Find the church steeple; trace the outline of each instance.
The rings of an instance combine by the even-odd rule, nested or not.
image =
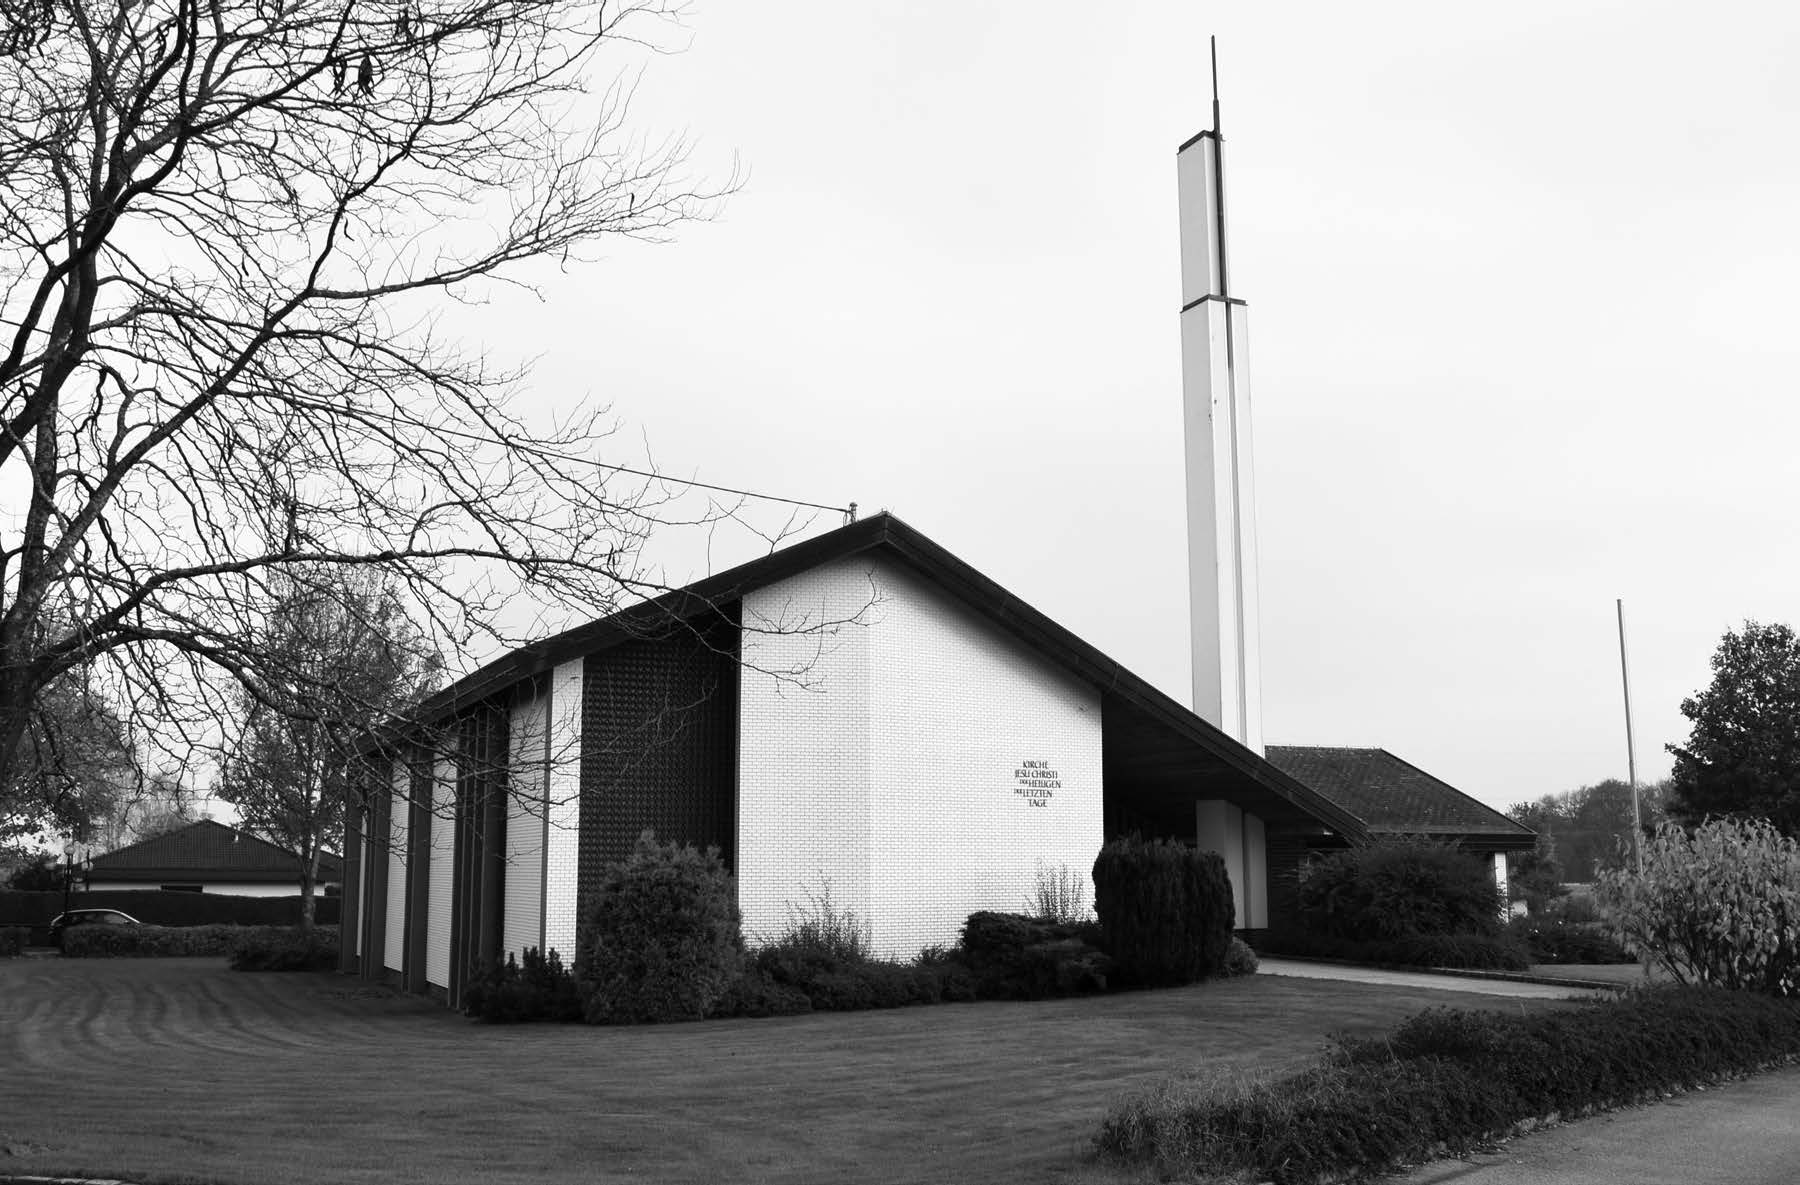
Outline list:
[[[1243,300],[1231,296],[1221,127],[1215,43],[1213,53],[1213,126],[1184,142],[1177,150],[1182,283],[1181,315],[1194,703],[1195,712],[1257,752],[1262,752],[1255,503],[1248,351],[1248,310]]]

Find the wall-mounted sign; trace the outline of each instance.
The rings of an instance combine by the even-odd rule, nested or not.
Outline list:
[[[1013,792],[1020,797],[1031,807],[1044,808],[1061,787],[1059,771],[1048,760],[1034,759],[1024,759],[1015,767]]]

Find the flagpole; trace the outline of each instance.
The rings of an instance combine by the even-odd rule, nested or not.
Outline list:
[[[1635,766],[1635,753],[1625,627],[1622,602],[1620,597],[1616,601],[1624,703],[1628,769],[1628,781],[1631,793],[1632,819],[1631,839],[1636,869],[1641,875],[1643,867],[1641,813]]]

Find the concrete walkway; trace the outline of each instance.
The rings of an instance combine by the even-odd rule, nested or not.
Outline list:
[[[1469,977],[1423,971],[1397,971],[1268,957],[1259,959],[1259,974],[1335,980],[1401,987],[1424,988],[1519,999],[1560,999],[1587,998],[1614,990],[1604,986],[1589,988],[1552,985],[1510,980]]]
[[[1690,1185],[1790,1185],[1800,1177],[1800,1068],[1789,1068],[1641,1107],[1598,1116],[1512,1139],[1492,1153],[1437,1162],[1393,1180],[1396,1185]]]

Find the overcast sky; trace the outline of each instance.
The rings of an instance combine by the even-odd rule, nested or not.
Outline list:
[[[1209,123],[1206,34],[1220,41],[1235,293],[1250,301],[1260,527],[1265,731],[1270,743],[1381,745],[1497,807],[1626,772],[1614,597],[1627,606],[1641,776],[1661,777],[1721,632],[1747,619],[1798,620],[1795,276],[1800,274],[1800,91],[1789,61],[1800,19],[1793,7],[1614,4],[1415,5],[984,2],[698,4],[687,20],[685,53],[645,61],[633,125],[692,136],[696,173],[749,175],[718,217],[660,246],[624,243],[480,311],[477,323],[498,357],[537,356],[529,402],[547,412],[586,398],[609,403],[622,426],[618,457],[704,480],[896,514],[1185,704],[1189,695],[1174,149]],[[756,555],[754,539],[723,536],[663,553],[677,580]]]

